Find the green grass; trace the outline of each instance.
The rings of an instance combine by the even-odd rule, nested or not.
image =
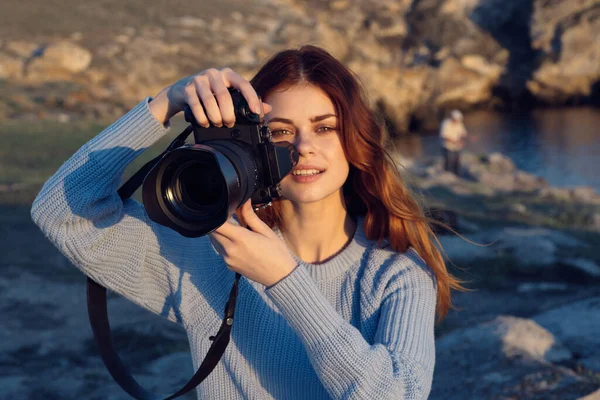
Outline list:
[[[19,205],[30,204],[45,181],[73,154],[85,143],[103,130],[111,122],[93,121],[77,121],[72,123],[44,122],[37,121],[31,122],[16,121],[0,124],[0,183],[0,188],[10,184],[12,190],[0,190],[0,204],[9,205]],[[126,171],[125,178],[132,174],[147,161],[161,152],[178,132],[180,122],[172,129],[173,135],[169,134],[132,163]]]
[[[30,185],[40,185],[67,159],[84,143],[100,131],[106,124],[83,122],[70,123],[46,122],[35,122],[30,124],[23,122],[10,122],[0,125],[0,140],[2,144],[0,151],[0,184],[9,184],[20,183]]]

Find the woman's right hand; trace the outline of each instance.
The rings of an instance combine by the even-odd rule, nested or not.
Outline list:
[[[248,103],[251,110],[257,114],[261,114],[261,103],[254,89],[247,80],[229,68],[217,69],[212,68],[182,79],[162,90],[149,104],[150,109],[155,118],[165,124],[176,114],[184,110],[186,103],[189,105],[199,125],[208,127],[210,123],[218,127],[225,125],[229,127],[234,126],[235,118],[233,103],[228,88],[233,87],[240,91]],[[265,103],[263,109],[265,113],[270,111],[270,106]]]

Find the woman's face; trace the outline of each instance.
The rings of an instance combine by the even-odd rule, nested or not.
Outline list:
[[[273,141],[288,141],[295,145],[299,154],[299,160],[295,169],[282,180],[281,185],[283,196],[292,202],[303,203],[313,203],[328,199],[341,199],[340,191],[349,174],[349,164],[345,156],[340,139],[339,124],[334,105],[326,94],[318,87],[308,84],[299,84],[284,90],[277,90],[266,96],[265,101],[273,107],[272,111],[265,116],[273,136]]]

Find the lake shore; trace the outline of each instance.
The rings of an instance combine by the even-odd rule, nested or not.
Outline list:
[[[473,291],[454,294],[456,308],[437,328],[437,362],[431,399],[500,398],[541,399],[576,399],[600,389],[600,343],[595,332],[600,331],[597,311],[600,304],[600,231],[583,217],[588,211],[599,212],[598,194],[588,192],[557,192],[533,177],[522,174],[500,155],[465,156],[464,176],[459,178],[442,172],[439,159],[405,169],[406,178],[421,187],[423,199],[439,220],[452,224],[464,238],[440,232],[440,241],[450,260],[449,267]],[[3,313],[9,317],[0,332],[0,383],[4,389],[0,399],[62,398],[123,399],[128,398],[112,380],[102,364],[92,339],[85,308],[85,278],[43,236],[29,219],[29,204],[0,205],[0,230],[4,239],[0,275],[0,296]],[[181,383],[192,374],[186,335],[181,328],[143,310],[122,298],[110,295],[109,309],[118,347],[141,381],[153,390],[165,392]],[[20,190],[35,192],[37,186],[12,186],[14,200]],[[29,373],[33,369],[40,371],[35,377]]]

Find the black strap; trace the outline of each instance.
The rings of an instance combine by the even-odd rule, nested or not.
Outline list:
[[[128,369],[121,360],[115,348],[110,329],[107,308],[107,297],[105,288],[90,278],[87,279],[87,292],[88,312],[94,336],[102,359],[106,367],[113,378],[128,394],[139,400],[170,400],[189,392],[202,382],[213,370],[221,358],[229,342],[237,297],[240,274],[236,273],[235,280],[225,307],[223,321],[216,335],[209,338],[213,342],[197,371],[189,381],[177,392],[168,396],[158,395],[151,393],[138,384]],[[180,134],[162,154],[147,163],[119,188],[118,193],[123,200],[129,198],[141,184],[144,178],[150,170],[163,156],[167,152],[182,145],[191,131],[190,126]]]

